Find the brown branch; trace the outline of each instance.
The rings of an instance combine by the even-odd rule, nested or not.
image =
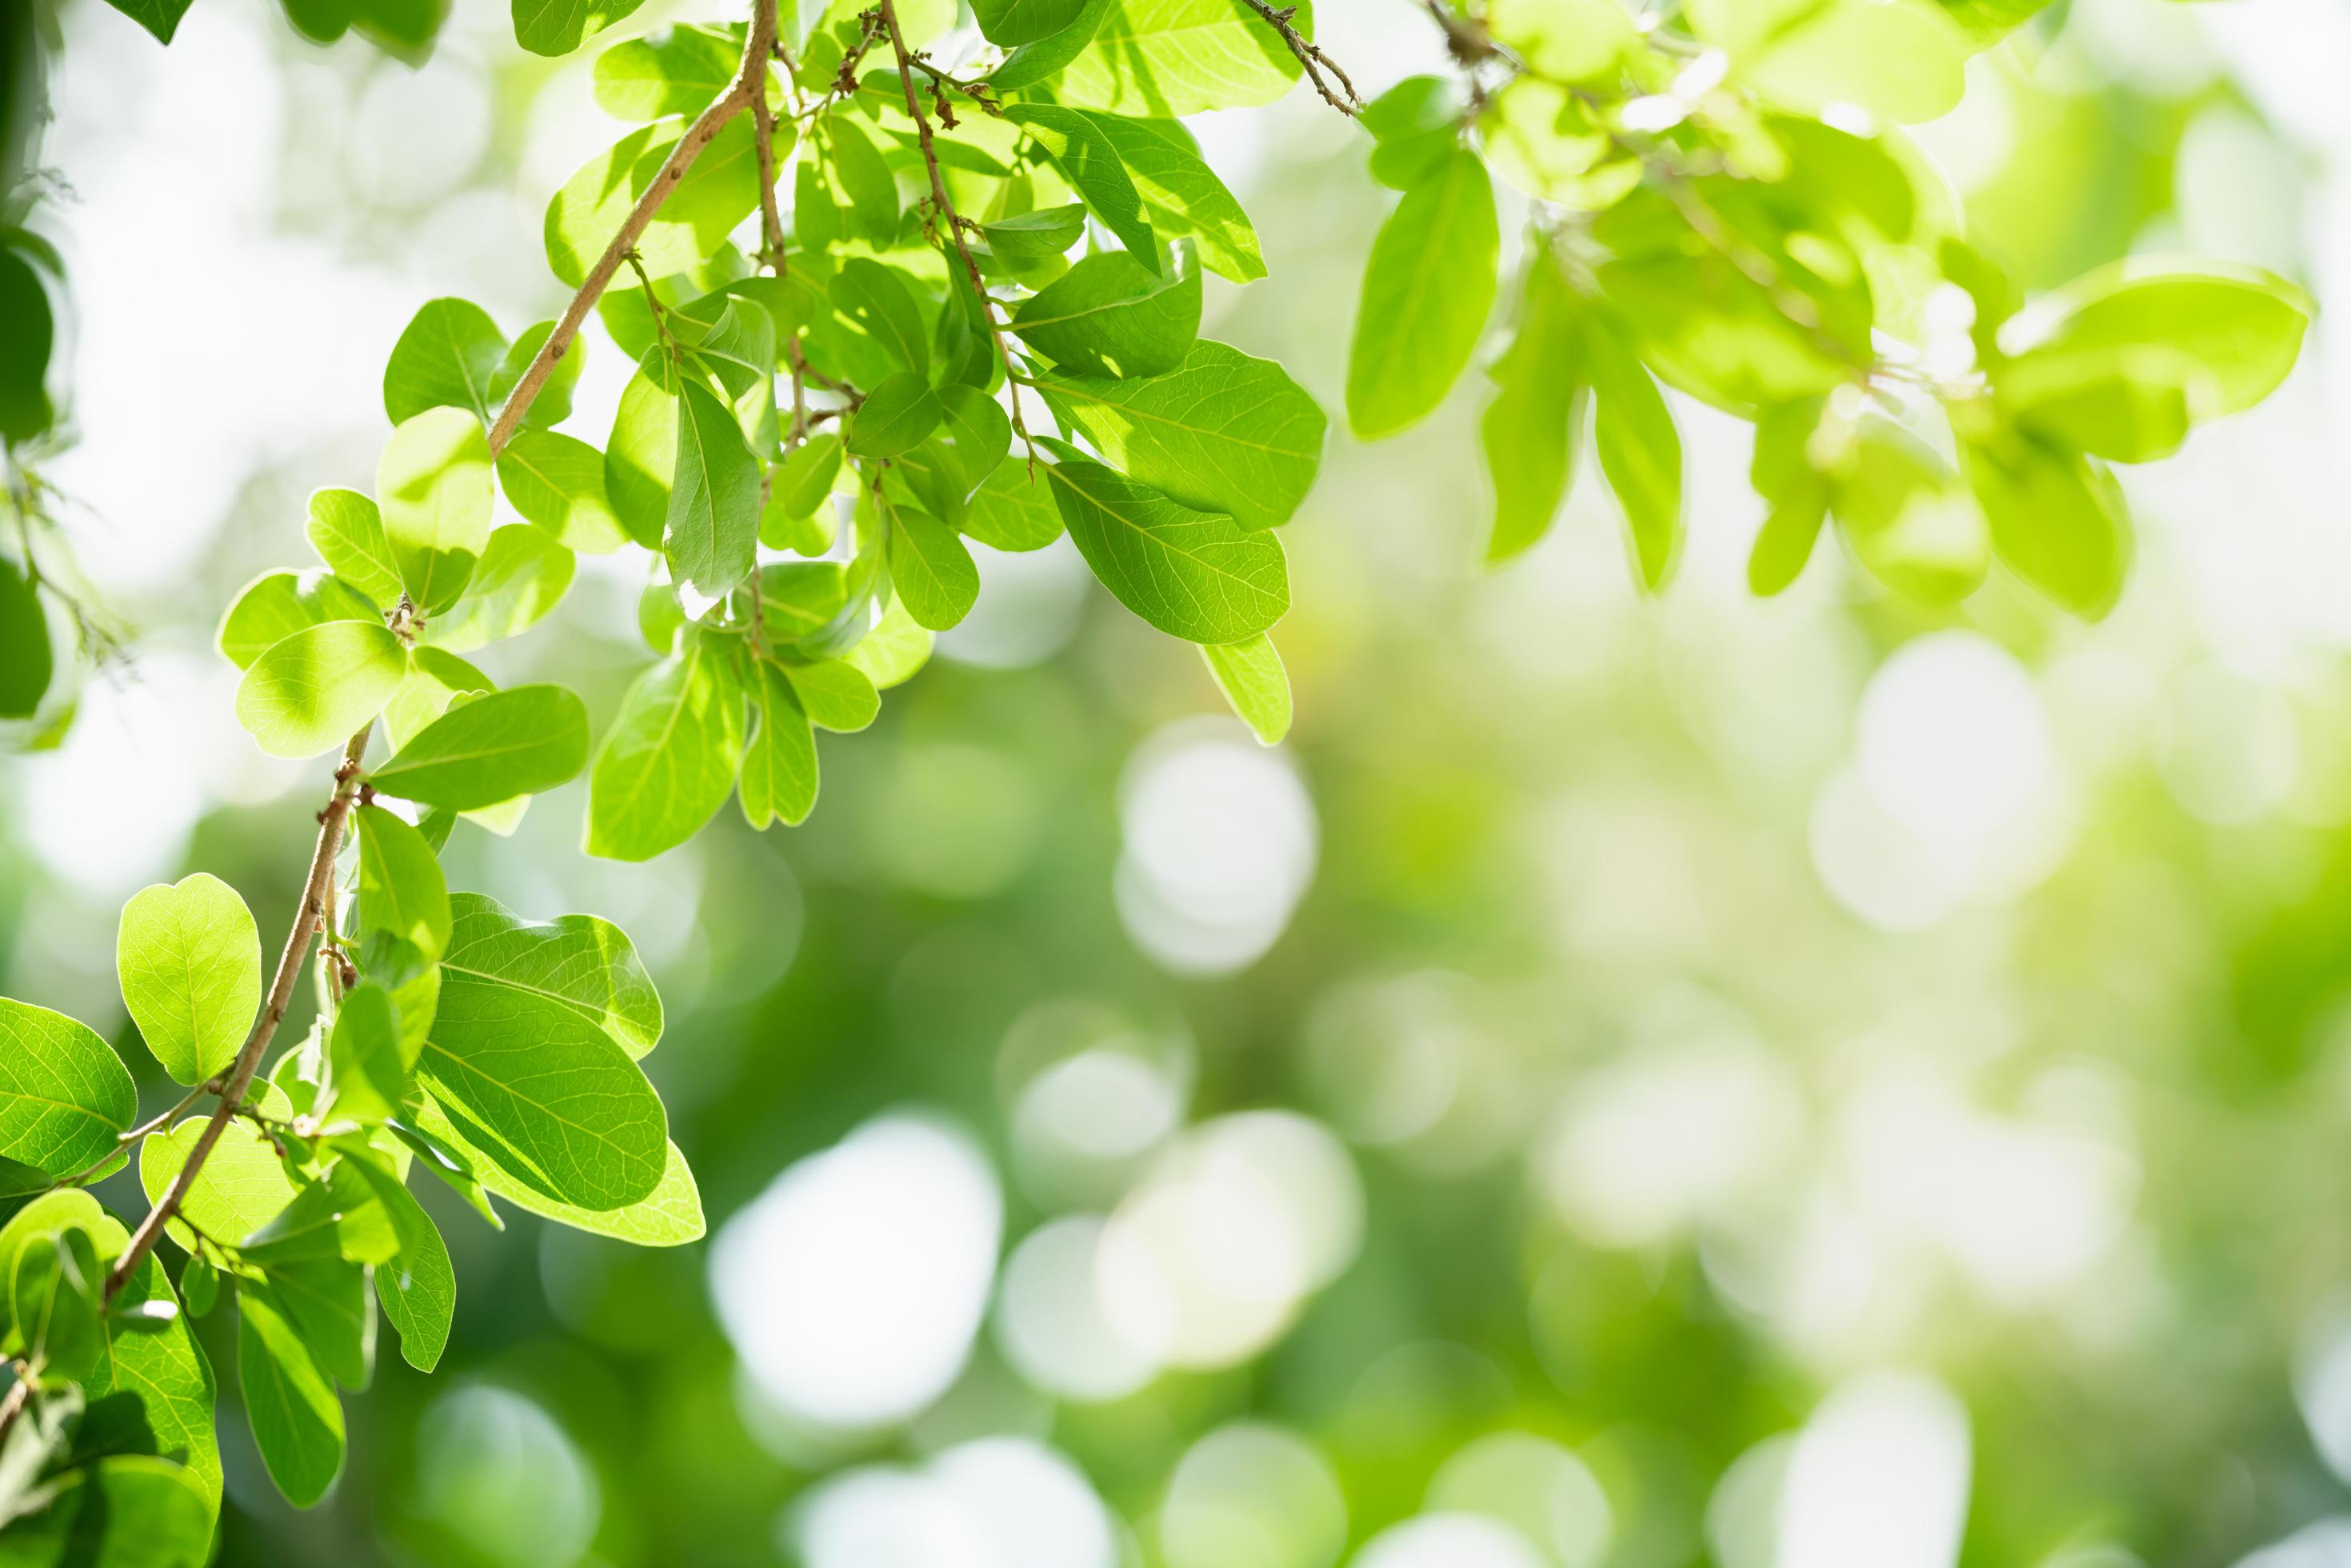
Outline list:
[[[1343,69],[1313,42],[1301,35],[1293,24],[1297,5],[1278,8],[1268,0],[1244,0],[1277,33],[1303,68],[1318,93],[1333,108],[1352,118],[1363,106],[1363,100]],[[1336,95],[1323,74],[1326,69],[1336,81],[1345,99]]]
[[[349,741],[335,776],[335,789],[324,811],[298,913],[282,953],[267,999],[224,1082],[219,1101],[165,1195],[141,1222],[105,1282],[104,1300],[110,1303],[153,1249],[166,1224],[176,1213],[232,1118],[237,1113],[287,1007],[319,928],[344,830],[358,792],[363,754],[373,726],[372,719]]]
[[[999,326],[980,270],[963,235],[963,225],[949,195],[935,151],[932,128],[919,103],[913,68],[895,10],[895,0],[879,0],[878,10],[894,51],[906,110],[916,125],[920,150],[926,168],[938,217],[943,221],[950,242],[960,257],[1009,382],[1017,381],[1004,331]],[[1035,462],[1035,446],[1024,422],[1017,390],[1008,390],[1011,423],[1028,452],[1032,469]]]
[[[632,210],[582,283],[491,426],[487,443],[493,458],[500,454],[517,433],[529,407],[576,337],[586,318],[660,209],[704,149],[735,116],[756,100],[764,107],[767,75],[776,37],[776,0],[757,0],[741,69],[731,88],[693,123]],[[770,142],[762,135],[760,147],[767,150]]]
[[[773,145],[774,115],[766,97],[766,73],[763,68],[751,99],[759,174],[759,201],[762,227],[763,250],[761,258],[778,277],[783,276],[785,238],[776,198],[778,173]],[[768,19],[770,54],[774,48],[773,36],[775,0],[760,0],[755,11]]]
[[[32,1388],[28,1368],[20,1361],[16,1366],[17,1381],[0,1402],[0,1444],[4,1444],[12,1427],[28,1402]]]

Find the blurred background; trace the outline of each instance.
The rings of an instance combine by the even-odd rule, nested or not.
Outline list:
[[[985,559],[981,606],[866,735],[828,740],[813,821],[755,837],[730,808],[695,844],[641,867],[580,854],[580,783],[540,800],[511,840],[462,829],[451,876],[534,917],[593,909],[632,934],[670,1007],[653,1071],[713,1219],[705,1245],[646,1253],[512,1216],[504,1238],[432,1189],[462,1281],[455,1339],[434,1378],[381,1357],[330,1502],[296,1515],[269,1489],[225,1383],[225,1563],[893,1568],[1911,1568],[2351,1563],[2351,322],[2324,315],[2296,375],[2272,402],[2125,476],[2141,545],[2120,609],[2085,627],[1999,583],[1946,616],[1890,603],[1829,549],[1783,601],[1747,598],[1746,427],[1684,402],[1693,538],[1679,581],[1641,599],[1609,503],[1583,493],[1530,559],[1489,576],[1470,384],[1422,432],[1372,450],[1334,443],[1290,543],[1299,607],[1280,631],[1301,717],[1278,751],[1228,717],[1196,656],[1120,612],[1069,549]],[[56,750],[0,760],[0,990],[126,1030],[110,960],[120,899],[199,867],[239,884],[270,929],[292,908],[318,768],[265,759],[230,719],[235,673],[209,646],[221,607],[257,570],[303,561],[303,498],[373,473],[382,359],[418,303],[462,293],[515,330],[560,305],[538,238],[548,195],[621,131],[590,99],[590,48],[556,64],[518,54],[502,5],[464,0],[423,67],[299,43],[266,0],[203,0],[167,54],[112,9],[70,3],[46,157],[71,189],[41,220],[68,256],[77,448],[49,467],[88,575],[133,638]],[[1967,197],[1977,237],[2041,288],[2132,250],[2241,257],[2351,298],[2351,10],[2336,0],[2073,0],[1976,62],[1965,107],[1921,133]],[[1272,277],[1242,291],[1212,282],[1207,332],[1282,361],[1336,408],[1362,257],[1385,207],[1355,130],[1304,93],[1197,128],[1262,232]],[[633,669],[643,557],[590,559],[555,624],[498,650],[501,683],[559,674],[606,719]],[[1408,0],[1326,0],[1321,36],[1367,93],[1440,57]],[[600,340],[569,427],[601,444],[627,366]],[[719,12],[653,4],[612,36]],[[218,1368],[233,1366],[225,1313],[203,1325]]]

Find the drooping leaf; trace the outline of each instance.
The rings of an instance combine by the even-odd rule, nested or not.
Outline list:
[[[1127,608],[1165,632],[1198,643],[1229,643],[1255,636],[1278,622],[1290,604],[1286,564],[1280,544],[1270,532],[1245,530],[1228,515],[1199,512],[1098,464],[1067,456],[1049,470],[1065,527],[1096,576]]]
[[[685,841],[725,803],[741,753],[745,716],[742,685],[722,645],[689,631],[677,653],[651,668],[632,685],[594,760],[586,836],[587,852],[618,860],[645,860]]]
[[[0,997],[0,1156],[60,1176],[73,1175],[101,1161],[117,1150],[117,1134],[130,1127],[136,1115],[137,1093],[128,1071],[102,1038],[67,1015]]]
[[[91,1405],[78,1438],[85,1452],[110,1454],[152,1452],[179,1460],[204,1502],[207,1536],[221,1494],[222,1476],[214,1424],[214,1375],[183,1314],[162,1322],[122,1321],[121,1310],[144,1302],[172,1302],[172,1285],[160,1260],[151,1254],[131,1274],[114,1301],[118,1315],[97,1368],[83,1385]],[[135,1409],[127,1407],[116,1395],[136,1398]]]
[[[1041,463],[1033,469],[1023,458],[1007,457],[972,495],[961,527],[965,534],[995,549],[1018,552],[1042,549],[1061,537],[1064,529],[1051,482]]]
[[[889,559],[893,582],[897,593],[917,623],[935,632],[956,625],[967,614],[978,593],[979,580],[976,564],[954,529],[919,508],[885,504],[890,516]]]
[[[833,174],[849,201],[849,210],[859,234],[870,240],[885,243],[895,237],[900,221],[900,203],[894,177],[872,140],[847,117],[833,114],[823,120]]]
[[[2065,609],[2086,618],[2105,614],[2120,592],[2131,554],[2126,507],[2113,476],[2093,459],[2050,446],[2027,435],[2001,446],[1973,449],[1967,454],[1966,476],[1990,528],[1993,549],[2001,560]]]
[[[374,983],[363,983],[344,996],[329,1038],[329,1057],[333,1094],[330,1115],[372,1124],[396,1113],[408,1088],[409,1064],[402,1050],[394,1009],[388,992]]]
[[[371,783],[383,792],[456,810],[478,810],[523,795],[540,793],[569,780],[586,765],[589,743],[585,706],[569,689],[550,684],[513,687],[457,704],[411,738],[390,760],[370,773]]]
[[[1154,232],[1162,241],[1191,238],[1203,266],[1235,283],[1246,283],[1267,275],[1257,234],[1239,204],[1200,155],[1191,132],[1179,120],[1096,115],[1094,123],[1109,141],[1140,194]]]
[[[589,353],[587,339],[575,335],[557,357],[529,405],[521,414],[517,432],[551,429],[569,415],[574,392]],[[492,410],[502,412],[556,328],[550,319],[531,325],[509,346],[491,380],[488,402]]]
[[[1832,476],[1831,508],[1856,558],[1875,577],[1899,594],[1930,604],[1957,602],[1983,581],[1991,555],[1990,532],[1980,507],[1938,455],[1915,434],[1884,418],[1866,418]]]
[[[866,256],[844,259],[829,287],[829,298],[837,310],[858,327],[903,370],[927,376],[930,367],[929,345],[920,305],[903,273]]]
[[[462,594],[488,540],[493,507],[491,462],[482,424],[469,413],[455,409],[434,407],[396,426],[380,458],[377,477],[378,505],[392,553],[409,597],[428,616],[448,607]]]
[[[238,1381],[255,1441],[273,1482],[290,1503],[306,1509],[321,1500],[341,1469],[344,1447],[344,1419],[337,1393],[267,1289],[248,1281],[239,1284]]]
[[[445,1347],[455,1306],[455,1277],[446,1246],[429,1216],[398,1177],[363,1156],[345,1156],[383,1207],[399,1249],[374,1270],[375,1288],[385,1315],[400,1337],[402,1357],[420,1371],[432,1372]]]
[[[1117,0],[1087,0],[1070,26],[1042,39],[1016,47],[988,77],[991,85],[1004,91],[1035,86],[1057,76],[1083,52]]]
[[[1085,7],[1085,0],[974,0],[973,10],[984,37],[1005,49],[1049,37],[1072,26]]]
[[[1434,410],[1470,360],[1481,334],[1496,291],[1499,232],[1491,185],[1483,163],[1467,150],[1457,150],[1408,192],[1383,226],[1371,250],[1351,353],[1347,401],[1351,425],[1365,440],[1393,434],[1417,422]]]
[[[624,389],[604,456],[605,490],[611,507],[631,538],[653,550],[661,548],[676,462],[676,440],[680,418],[675,392],[666,391],[641,368]]]
[[[841,660],[866,676],[879,691],[891,688],[911,678],[927,661],[934,648],[934,634],[914,622],[903,605],[893,601],[880,619]]]
[[[591,1209],[563,1204],[488,1166],[482,1174],[497,1196],[531,1213],[591,1234],[610,1237],[636,1246],[664,1247],[683,1245],[702,1238],[705,1223],[695,1181],[674,1142],[666,1146],[661,1180],[651,1195],[614,1209]],[[421,1119],[430,1137],[449,1141],[444,1145],[455,1149],[456,1129],[429,1103]]]
[[[761,497],[760,472],[731,410],[698,382],[685,382],[679,407],[674,474],[665,514],[663,538],[672,578],[712,598],[724,595],[750,574],[755,561]]]
[[[1094,116],[1061,105],[1027,104],[1007,107],[1004,117],[1029,131],[1091,210],[1143,267],[1155,272],[1162,267],[1159,245],[1139,192],[1120,160],[1117,150]]]
[[[262,986],[259,933],[251,912],[232,887],[207,873],[195,873],[172,885],[153,884],[134,894],[122,909],[118,936],[118,973],[125,1003],[146,1044],[174,1081],[193,1086],[225,1070],[236,1056],[258,1012]]]
[[[1613,333],[1590,333],[1587,354],[1595,403],[1593,435],[1599,461],[1624,513],[1642,580],[1651,591],[1660,589],[1673,570],[1683,538],[1681,442],[1670,412],[1643,365]]]
[[[1230,644],[1201,644],[1201,653],[1217,684],[1234,711],[1266,746],[1277,745],[1287,734],[1292,719],[1291,695],[1286,670],[1270,638],[1261,634],[1248,641]]]
[[[788,825],[798,826],[812,811],[819,788],[819,760],[810,723],[795,690],[776,663],[761,659],[750,692],[753,723],[742,761],[737,792],[744,815],[750,827],[761,831],[778,817]]]
[[[1496,497],[1495,521],[1488,549],[1489,562],[1506,561],[1545,535],[1568,492],[1583,430],[1589,392],[1581,365],[1582,350],[1574,302],[1548,257],[1538,255],[1530,264],[1517,337],[1493,371],[1498,390],[1481,422],[1481,443]]]
[[[810,661],[788,661],[781,664],[786,677],[811,722],[820,727],[840,733],[852,733],[869,727],[880,713],[880,695],[872,679],[860,668],[841,660],[822,659]]]

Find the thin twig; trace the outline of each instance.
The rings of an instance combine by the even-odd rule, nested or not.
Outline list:
[[[919,103],[910,58],[895,10],[895,0],[879,0],[878,10],[895,54],[905,106],[917,129],[919,146],[927,172],[938,216],[944,221],[949,241],[960,257],[1008,381],[1016,378],[1004,329],[1000,329],[979,267],[963,235],[963,225],[949,195],[935,151],[932,128]],[[1032,470],[1035,464],[1035,446],[1024,422],[1018,392],[1008,389],[1010,422],[1027,451]]]
[[[773,145],[774,116],[767,99],[765,70],[751,99],[759,174],[759,202],[762,225],[763,250],[760,257],[777,277],[783,277],[785,239],[776,197],[778,173]],[[772,34],[773,0],[763,0],[759,8],[769,16]],[[768,46],[772,54],[774,44],[771,36]]]
[[[763,103],[767,75],[776,35],[776,0],[756,0],[741,69],[731,88],[693,123],[628,215],[582,283],[493,423],[487,441],[492,456],[499,455],[520,427],[525,414],[625,258],[636,249],[639,239],[700,153],[734,117],[756,99]]]
[[[1301,64],[1318,93],[1333,108],[1352,118],[1363,106],[1363,100],[1343,69],[1317,45],[1300,33],[1293,24],[1297,5],[1277,8],[1268,0],[1244,0],[1246,4],[1273,28]],[[1326,69],[1344,94],[1343,99],[1334,92],[1323,74]]]
[[[16,1364],[17,1381],[0,1402],[0,1444],[4,1444],[11,1429],[28,1401],[32,1388],[27,1368],[20,1362]]]
[[[236,1114],[281,1020],[316,936],[344,830],[358,792],[362,758],[373,725],[372,719],[347,743],[329,804],[320,816],[319,831],[298,912],[285,946],[266,1002],[223,1082],[220,1102],[205,1124],[168,1191],[140,1224],[107,1279],[103,1299],[110,1303],[152,1249],[166,1223],[175,1215],[232,1118]]]

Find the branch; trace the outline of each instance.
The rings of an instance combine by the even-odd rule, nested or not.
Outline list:
[[[335,776],[335,789],[324,811],[301,902],[279,961],[266,1003],[225,1078],[219,1100],[168,1191],[140,1224],[106,1281],[104,1298],[110,1303],[153,1249],[167,1221],[174,1216],[231,1120],[238,1111],[286,1010],[318,931],[348,818],[358,793],[362,757],[373,726],[372,719],[349,741]]]
[[[1303,68],[1318,93],[1333,108],[1352,118],[1363,106],[1363,101],[1344,70],[1312,41],[1303,37],[1293,25],[1297,5],[1277,8],[1268,0],[1245,0],[1246,4],[1276,31]],[[1322,73],[1326,69],[1345,95],[1343,99],[1335,94]]]
[[[895,54],[905,106],[917,127],[919,143],[939,218],[944,222],[951,245],[959,255],[1009,382],[1017,382],[1004,332],[998,325],[990,296],[963,233],[963,225],[949,196],[935,148],[932,126],[920,106],[914,84],[914,75],[895,10],[895,0],[879,0],[878,9]],[[1035,446],[1025,425],[1017,390],[1008,390],[1011,423],[1029,453],[1033,471]]]
[[[762,225],[763,258],[777,276],[784,274],[785,238],[776,198],[777,172],[773,144],[774,114],[767,100],[764,68],[760,74],[761,79],[753,92],[750,105],[754,118],[756,148],[759,172],[759,203]],[[760,17],[765,16],[769,32],[769,53],[773,53],[775,0],[759,0],[755,8],[755,33]]]
[[[496,419],[487,443],[493,459],[501,454],[518,429],[529,407],[576,337],[586,318],[660,209],[703,150],[737,114],[756,101],[764,110],[768,65],[776,37],[776,0],[755,0],[753,18],[740,71],[726,93],[706,109],[687,131],[600,256]],[[773,202],[771,184],[765,206],[771,215]],[[759,138],[762,150],[770,145],[765,136]],[[771,161],[771,154],[762,159],[763,170]]]

